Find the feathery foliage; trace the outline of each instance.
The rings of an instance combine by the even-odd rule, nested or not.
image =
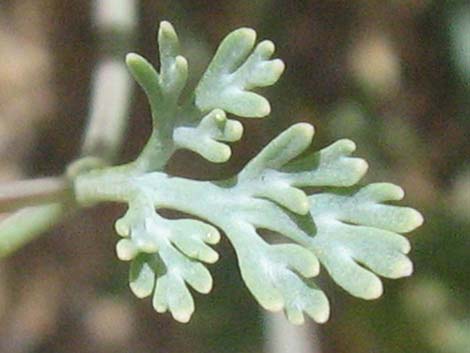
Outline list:
[[[401,187],[386,183],[377,183],[362,187],[355,186],[368,169],[365,160],[351,156],[356,146],[351,140],[340,140],[316,152],[308,152],[314,135],[314,127],[305,123],[293,125],[272,141],[233,178],[222,181],[199,181],[167,175],[165,165],[177,149],[188,149],[215,163],[226,162],[232,154],[228,142],[238,141],[244,132],[240,122],[227,118],[227,113],[246,118],[262,118],[270,113],[270,103],[253,89],[274,84],[283,72],[284,65],[280,59],[271,59],[275,47],[269,40],[257,43],[254,30],[244,28],[234,31],[223,40],[202,78],[187,100],[180,99],[188,77],[188,63],[180,54],[177,35],[169,22],[162,22],[158,34],[160,65],[159,73],[147,60],[136,54],[129,54],[126,61],[131,73],[147,95],[152,111],[153,131],[145,148],[135,161],[123,166],[103,168],[80,174],[75,181],[76,198],[82,204],[106,201],[126,202],[129,208],[126,214],[116,222],[117,233],[123,237],[117,244],[117,254],[121,260],[130,261],[130,287],[137,297],[153,296],[153,307],[159,312],[169,311],[177,321],[187,322],[194,311],[194,302],[189,287],[201,293],[208,293],[212,287],[212,278],[205,264],[215,263],[219,256],[212,247],[220,238],[220,229],[226,235],[235,249],[244,282],[261,306],[272,311],[284,310],[291,323],[302,324],[305,313],[319,323],[329,318],[329,306],[326,294],[312,281],[323,265],[336,283],[353,295],[366,299],[374,299],[382,295],[382,283],[378,276],[396,278],[411,275],[412,264],[406,255],[410,249],[409,241],[401,235],[414,229],[422,223],[422,216],[414,209],[388,204],[404,198]],[[285,237],[285,242],[271,244],[259,234],[259,229],[267,229]],[[167,219],[158,213],[163,208],[181,211],[196,218]]]

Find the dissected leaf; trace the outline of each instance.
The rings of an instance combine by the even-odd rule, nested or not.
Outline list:
[[[179,102],[181,92],[187,80],[187,62],[179,53],[179,44],[173,26],[163,21],[158,34],[161,67],[159,74],[144,58],[132,53],[126,59],[131,72],[148,96],[154,121],[154,130],[146,146],[137,160],[125,166],[106,168],[79,175],[75,181],[77,201],[83,204],[99,200],[123,201],[129,204],[128,212],[116,223],[116,230],[123,238],[117,243],[116,252],[121,260],[130,261],[130,287],[139,298],[153,295],[153,307],[159,312],[169,311],[177,321],[187,322],[194,311],[194,301],[189,287],[201,293],[208,293],[212,287],[212,278],[204,263],[217,262],[218,254],[209,246],[218,242],[220,230],[228,237],[236,252],[242,277],[248,288],[260,305],[269,310],[284,310],[291,323],[302,324],[305,314],[318,322],[326,322],[330,311],[327,295],[313,282],[322,264],[336,283],[355,296],[367,299],[377,298],[383,292],[380,277],[397,278],[410,275],[414,267],[406,255],[410,249],[409,241],[401,235],[414,229],[422,223],[422,216],[414,209],[388,204],[403,198],[403,189],[389,183],[377,183],[362,187],[354,186],[367,171],[367,163],[362,159],[351,156],[356,147],[352,141],[340,140],[316,152],[309,152],[314,133],[313,127],[305,123],[293,125],[273,140],[232,179],[217,182],[199,181],[169,175],[162,170],[173,152],[180,147],[192,150],[212,162],[223,162],[230,158],[231,148],[225,143],[240,140],[244,128],[239,122],[227,118],[226,112],[243,117],[261,117],[269,114],[270,106],[266,99],[250,90],[270,85],[277,81],[284,67],[280,59],[271,60],[275,45],[266,40],[255,46],[256,36],[253,30],[244,28],[231,33],[225,38],[188,102]],[[172,209],[186,214],[179,219],[168,219],[161,216],[160,209]],[[271,244],[261,234],[260,229],[278,234],[284,241]]]
[[[284,64],[280,59],[269,60],[274,51],[274,44],[269,41],[261,41],[253,51],[256,39],[256,33],[252,29],[242,28],[231,33],[223,40],[207,70],[196,89],[196,105],[203,111],[208,111],[216,108],[220,108],[230,113],[243,117],[263,117],[269,114],[271,109],[268,101],[258,94],[249,91],[254,88],[272,85],[277,81],[284,69]]]

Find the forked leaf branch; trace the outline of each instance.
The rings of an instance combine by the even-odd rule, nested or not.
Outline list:
[[[275,84],[285,68],[280,59],[271,59],[275,47],[269,40],[257,43],[254,30],[244,28],[234,31],[223,40],[210,64],[192,93],[185,101],[181,95],[188,78],[188,62],[180,53],[178,37],[171,24],[162,21],[158,34],[160,65],[159,71],[138,54],[127,54],[126,63],[131,73],[147,95],[152,112],[153,130],[145,147],[135,161],[121,166],[97,168],[79,173],[74,178],[74,195],[78,204],[84,206],[103,201],[125,202],[129,206],[126,214],[115,223],[116,232],[123,238],[116,245],[117,256],[122,260],[130,262],[130,288],[140,298],[151,296],[156,312],[170,311],[176,320],[187,323],[196,308],[190,288],[202,293],[209,293],[214,282],[206,266],[218,260],[219,255],[211,246],[217,243],[222,232],[229,239],[236,252],[242,278],[250,291],[262,307],[274,311],[284,310],[290,321],[295,324],[303,323],[305,314],[321,323],[328,319],[330,311],[327,295],[313,281],[322,265],[337,284],[353,295],[365,299],[373,299],[382,295],[382,283],[379,277],[399,278],[412,274],[412,264],[407,255],[411,246],[403,235],[421,225],[423,218],[416,210],[388,203],[401,200],[405,194],[400,187],[387,183],[376,183],[365,186],[356,185],[368,170],[367,162],[352,155],[356,147],[351,140],[340,140],[316,152],[310,151],[314,133],[313,127],[306,123],[294,124],[273,140],[236,175],[229,180],[215,181],[199,181],[169,175],[164,171],[167,163],[177,149],[192,150],[211,162],[218,163],[227,161],[231,155],[230,143],[242,138],[243,128],[239,121],[227,118],[227,113],[247,118],[260,118],[269,114],[271,108],[267,99],[253,90]],[[266,229],[283,236],[284,242],[272,244],[260,234],[260,229]],[[161,215],[160,209],[178,210],[187,215],[179,219],[168,219]]]
[[[285,66],[279,59],[270,60],[275,46],[267,40],[256,45],[256,36],[253,30],[244,28],[234,31],[223,40],[209,66],[188,101],[181,102],[180,95],[187,77],[187,61],[179,53],[177,35],[168,22],[162,22],[159,32],[161,67],[159,72],[144,59],[134,54],[128,55],[127,62],[132,73],[147,95],[151,105],[154,129],[147,145],[137,161],[126,166],[93,171],[79,176],[75,181],[76,199],[83,204],[105,200],[125,202],[130,206],[125,216],[116,222],[116,231],[124,238],[117,243],[118,258],[131,262],[130,287],[138,297],[153,296],[153,306],[157,312],[170,311],[175,319],[182,322],[189,321],[195,306],[189,287],[201,293],[208,293],[212,286],[212,278],[204,263],[213,263],[220,257],[209,245],[217,244],[221,231],[228,237],[236,252],[243,280],[260,305],[269,310],[277,311],[284,309],[290,321],[296,324],[303,323],[305,313],[319,323],[328,320],[330,310],[327,296],[313,281],[322,264],[337,283],[353,295],[367,299],[377,298],[382,292],[382,284],[378,276],[396,278],[411,275],[412,265],[406,255],[410,249],[409,243],[400,233],[411,231],[422,223],[422,216],[414,209],[386,204],[403,198],[403,191],[394,185],[381,182],[360,188],[355,185],[367,171],[367,162],[352,155],[356,147],[352,141],[341,140],[316,152],[309,152],[314,133],[313,127],[305,123],[293,125],[272,141],[233,178],[221,181],[199,181],[167,175],[163,167],[176,149],[183,148],[191,150],[212,162],[219,163],[230,159],[231,151],[228,143],[242,138],[243,129],[240,122],[227,118],[227,113],[254,118],[266,116],[270,111],[269,102],[253,89],[275,84]],[[194,217],[175,220],[166,219],[159,214],[159,209],[174,209]],[[259,229],[266,229],[284,236],[285,242],[273,245],[260,235]],[[317,192],[310,195],[313,186]]]

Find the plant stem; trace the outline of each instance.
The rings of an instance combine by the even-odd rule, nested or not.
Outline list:
[[[151,137],[138,158],[135,162],[134,165],[137,171],[142,173],[148,171],[159,171],[163,169],[174,152],[175,148],[170,141],[163,141],[157,136],[155,130],[152,137]]]
[[[276,313],[270,313],[264,312],[265,344],[265,353],[282,353],[286,352],[307,353],[321,353],[318,334],[318,328],[316,324],[311,324],[308,322],[301,326],[293,326],[282,314]]]
[[[91,156],[99,158],[109,162],[114,160],[119,150],[127,123],[132,84],[124,66],[119,60],[108,58],[99,63],[94,75],[90,115],[82,149],[82,156]]]
[[[82,156],[93,156],[112,163],[119,151],[127,125],[131,95],[133,90],[133,84],[124,62],[124,57],[133,41],[135,29],[137,27],[136,0],[96,0],[93,15],[102,54],[102,57],[98,63],[94,73],[92,88],[90,113],[82,148]]]
[[[33,206],[46,203],[60,202],[72,198],[72,190],[70,185],[65,178],[57,177],[51,177],[49,178],[42,178],[4,183],[0,185],[0,213],[11,211],[27,206]]]
[[[53,203],[32,207],[27,207],[20,210],[9,216],[1,221],[0,252],[0,258],[10,255],[15,251],[35,238],[39,234],[45,231],[60,221],[69,210],[64,204],[58,203]]]
[[[95,71],[91,96],[91,105],[81,153],[83,157],[96,157],[110,163],[115,158],[121,145],[129,114],[130,97],[132,94],[133,86],[124,64],[124,56],[133,41],[136,27],[137,0],[95,0],[93,16],[99,42],[103,52],[101,59],[98,63]],[[8,255],[60,221],[72,208],[66,203],[73,198],[72,190],[66,177],[59,177],[15,182],[0,186],[0,212],[40,204],[41,206],[24,208],[0,221],[0,258]]]

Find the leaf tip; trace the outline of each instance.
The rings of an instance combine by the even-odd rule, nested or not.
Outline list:
[[[129,237],[130,233],[130,228],[127,222],[123,219],[118,219],[115,223],[115,229],[118,234],[123,237]]]
[[[407,219],[404,223],[403,226],[402,233],[406,233],[410,232],[419,227],[424,223],[424,218],[420,212],[412,208],[406,208],[407,212],[408,212]]]
[[[139,55],[135,53],[131,52],[131,53],[126,54],[125,61],[127,66],[132,67],[136,65],[141,61],[142,57]]]
[[[258,46],[257,50],[259,50],[260,51],[262,56],[267,57],[271,56],[274,52],[275,50],[275,46],[273,42],[269,40],[264,40],[258,44]]]
[[[159,313],[163,313],[167,311],[168,309],[165,305],[157,303],[156,304],[154,300],[153,306],[156,312]]]
[[[314,318],[315,322],[319,323],[320,324],[326,323],[329,319],[330,315],[330,310],[329,305],[325,305],[323,309],[318,311],[315,315]]]
[[[221,109],[217,108],[213,110],[214,119],[219,123],[222,123],[226,121],[226,115],[224,111]]]
[[[406,277],[410,277],[413,272],[413,263],[406,256],[396,267],[394,273],[395,271],[395,278]]]
[[[254,117],[263,117],[268,116],[271,112],[271,108],[270,104],[267,100],[263,98],[260,102],[259,106],[254,115],[256,116]]]
[[[123,261],[129,261],[133,259],[137,254],[137,250],[131,241],[127,239],[122,239],[117,243],[116,248],[116,253],[118,258]]]
[[[234,120],[232,121],[226,125],[226,130],[227,135],[231,140],[236,141],[240,140],[243,135],[243,125],[238,121]]]
[[[366,174],[369,167],[368,163],[363,159],[361,158],[357,158],[355,165],[355,168],[359,177],[359,179],[363,177]]]
[[[233,34],[239,36],[239,37],[247,42],[252,43],[254,44],[256,40],[256,31],[253,29],[246,27],[244,27],[234,31]]]
[[[397,185],[391,184],[393,189],[393,196],[395,196],[396,200],[400,200],[404,198],[405,194],[404,190],[399,186]]]
[[[177,57],[176,55],[175,62],[176,67],[180,72],[182,71],[187,72],[188,70],[188,63],[187,59],[183,56],[182,55],[178,55]]]
[[[274,59],[272,62],[272,67],[273,73],[277,79],[276,80],[280,77],[285,70],[285,63],[280,59]]]
[[[216,228],[211,228],[207,233],[206,238],[206,242],[210,244],[217,244],[220,240],[220,234]]]
[[[424,218],[422,214],[418,211],[413,209],[413,214],[412,218],[413,220],[414,228],[420,227],[424,222]]]
[[[204,285],[200,285],[202,286],[198,288],[198,291],[202,294],[206,294],[210,293],[213,287],[213,283],[212,278],[211,276],[211,280],[204,283]]]
[[[176,311],[178,312],[173,312],[172,315],[175,320],[181,323],[187,323],[189,322],[192,315],[192,313],[191,312],[183,311]]]
[[[176,33],[173,26],[172,25],[169,21],[164,20],[160,22],[159,29],[159,35],[174,36],[176,36]]]
[[[212,162],[217,163],[223,163],[229,160],[232,154],[231,148],[227,145],[223,144],[220,144],[218,148],[217,154],[214,155],[212,159],[208,159]]]
[[[357,147],[356,143],[354,141],[347,139],[342,139],[336,142],[337,143],[338,143],[340,147],[340,151],[348,155],[355,151]]]
[[[129,285],[131,290],[137,298],[142,299],[149,296],[151,293],[151,289],[149,292],[149,289],[141,286],[132,282],[131,281]]]
[[[315,130],[314,132],[314,126],[308,123],[299,123],[295,125],[295,126],[297,130],[296,132],[299,134],[300,134],[306,139],[312,140]]]
[[[377,278],[373,279],[364,290],[362,297],[367,300],[371,300],[379,298],[383,293],[383,286],[381,281]]]
[[[204,260],[208,263],[212,264],[217,262],[219,259],[219,254],[216,252],[214,251],[207,254]],[[210,288],[209,292],[211,290]]]

